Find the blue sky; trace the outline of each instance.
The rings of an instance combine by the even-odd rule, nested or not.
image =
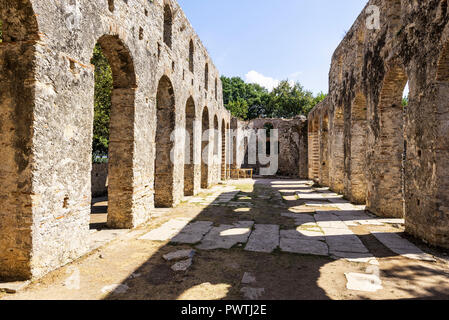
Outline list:
[[[332,54],[366,4],[367,0],[345,0],[341,1],[329,0],[177,0],[206,47],[219,71],[226,76],[239,76],[250,82],[258,82],[272,87],[278,80],[288,79],[298,81],[307,89],[316,93],[328,91],[328,74]]]

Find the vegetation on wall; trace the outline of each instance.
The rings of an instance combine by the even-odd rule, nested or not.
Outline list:
[[[223,86],[224,105],[231,113],[234,116],[244,120],[249,120],[257,118],[291,118],[300,115],[307,115],[312,108],[327,96],[322,93],[314,96],[312,92],[306,90],[297,82],[293,84],[286,80],[280,82],[278,86],[271,91],[257,84],[253,84],[247,83],[239,77],[228,78],[223,76],[221,78]]]

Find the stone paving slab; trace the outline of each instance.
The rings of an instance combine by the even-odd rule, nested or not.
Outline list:
[[[281,236],[280,243],[280,249],[284,252],[302,254],[308,255],[329,256],[329,251],[328,247],[325,242],[320,241],[300,239],[290,238]]]
[[[423,252],[423,251],[407,240],[401,237],[395,233],[388,233],[372,232],[372,235],[377,239],[384,245],[392,251],[397,254],[410,259],[417,260],[434,262],[437,260],[430,255]]]
[[[206,221],[198,221],[200,222],[195,222],[188,225],[179,232],[171,241],[172,243],[189,244],[195,244],[201,241],[203,238],[212,228],[213,223]]]
[[[255,223],[251,221],[247,221],[245,222],[239,222],[232,225],[221,225],[221,226],[212,228],[206,235],[201,242],[196,248],[203,250],[226,249],[230,249],[236,245],[240,243],[242,244],[247,242],[251,232],[252,227]]]
[[[358,253],[344,252],[333,251],[331,255],[335,258],[338,259],[340,258],[345,259],[351,262],[360,263],[368,263],[372,265],[379,265],[379,263],[377,259],[370,253],[366,253],[366,254],[362,253]]]
[[[273,252],[279,245],[280,229],[279,225],[268,225],[256,224],[254,230],[251,235],[245,248],[246,251],[260,252],[269,253]]]
[[[311,229],[302,230],[298,228],[297,230],[281,230],[280,233],[280,238],[283,239],[290,239],[316,241],[325,241],[325,238],[322,232],[317,230],[309,230]]]
[[[139,238],[139,240],[160,241],[166,241],[171,239],[187,226],[191,219],[185,218],[176,218],[178,219],[173,219],[164,224],[160,227],[151,231],[143,236]]]
[[[295,220],[295,224],[298,226],[309,223],[315,223],[315,220],[313,216],[309,214],[301,214],[289,212],[287,213],[281,213],[281,216],[284,217],[291,218]]]
[[[95,232],[90,233],[89,238],[89,247],[90,251],[92,251],[99,248],[123,235],[127,234],[130,230],[109,230],[105,229],[107,230],[102,230]]]

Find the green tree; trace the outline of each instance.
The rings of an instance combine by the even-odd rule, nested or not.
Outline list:
[[[108,61],[102,52],[101,47],[97,44],[94,49],[93,56],[91,62],[95,67],[95,87],[94,110],[94,125],[93,148],[93,153],[94,157],[98,155],[102,156],[108,154],[109,140],[109,128],[111,104],[111,96],[113,85],[112,71]]]
[[[265,118],[269,117],[276,118],[290,118],[299,115],[307,115],[312,108],[324,99],[327,95],[320,92],[316,97],[309,91],[307,91],[298,83],[291,84],[288,80],[283,81],[275,88],[270,92],[265,88],[257,84],[251,84],[245,83],[245,81],[238,77],[228,78],[223,76],[221,79],[223,85],[224,105],[229,110],[233,116],[245,120],[249,120],[257,118]]]
[[[300,115],[307,115],[314,106],[325,98],[325,95],[321,93],[316,97],[314,97],[313,93],[304,89],[299,82],[292,84],[287,80],[285,80],[280,82],[278,86],[274,88],[270,95],[270,100],[267,109],[266,117],[279,118],[291,118]]]
[[[268,90],[257,84],[247,84],[239,77],[228,78],[223,76],[221,78],[223,86],[224,105],[229,111],[230,109],[232,115],[246,120],[256,118],[264,114],[266,104],[269,98],[269,94]],[[243,103],[244,100],[247,103]]]

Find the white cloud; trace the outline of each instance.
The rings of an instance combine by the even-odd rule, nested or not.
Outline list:
[[[273,78],[265,76],[262,74],[256,71],[252,70],[245,75],[245,78],[246,82],[251,83],[255,83],[260,85],[266,88],[271,91],[274,88],[279,85],[280,81],[280,80]],[[302,72],[296,72],[294,73],[293,73],[288,76],[289,82],[292,85],[296,84],[295,83],[302,74]]]
[[[269,90],[271,90],[279,84],[280,82],[279,80],[269,77],[267,77],[253,70],[252,70],[245,75],[245,80],[247,81],[245,82],[258,84],[268,89]]]

